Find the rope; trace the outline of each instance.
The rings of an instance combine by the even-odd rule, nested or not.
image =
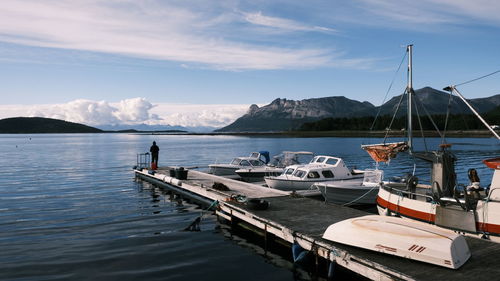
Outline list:
[[[353,203],[363,198],[364,197],[374,189],[379,186],[377,185],[374,186],[369,190],[365,193],[359,197],[347,203],[343,204],[343,206],[348,206]],[[326,190],[326,187],[325,188]]]
[[[500,70],[498,70],[493,72],[482,76],[471,80],[460,83],[454,86],[459,86],[463,85],[479,80],[490,76],[500,72]]]

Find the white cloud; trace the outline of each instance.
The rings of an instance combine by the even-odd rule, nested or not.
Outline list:
[[[408,0],[358,0],[361,5],[357,5],[366,12],[394,22],[385,22],[386,26],[397,22],[402,25],[400,27],[417,29],[423,26],[432,26],[452,24],[465,24],[473,22],[474,24],[478,23],[500,25],[500,17],[497,16],[500,12],[500,2],[493,0],[478,0],[474,1],[462,0],[422,0],[418,1]],[[372,23],[381,23],[373,19],[365,18],[362,20]]]
[[[205,105],[189,104],[168,104],[164,103],[162,104],[157,104],[152,111],[162,118],[162,122],[156,121],[149,124],[172,124],[189,127],[203,126],[220,127],[228,125],[246,113],[250,105],[244,104]]]
[[[188,127],[197,127],[202,126],[217,127],[221,127],[229,124],[244,114],[248,110],[249,105],[232,104],[218,105],[176,104],[159,103],[154,105],[143,98],[134,98],[120,101],[116,103],[109,103],[105,101],[96,101],[79,99],[64,104],[44,105],[0,105],[0,118],[5,118],[22,116],[33,117],[42,117],[59,119],[73,122],[86,124],[91,126],[108,125],[132,125],[136,124],[159,125],[176,125]]]
[[[275,28],[280,30],[301,31],[310,31],[333,32],[337,32],[334,29],[325,27],[315,26],[306,25],[296,21],[282,18],[267,16],[263,15],[261,11],[254,13],[243,13],[245,20],[253,24],[258,25]]]
[[[301,46],[295,48],[279,46],[292,45],[275,38],[266,38],[267,42],[250,43],[247,39],[251,37],[234,27],[233,23],[241,23],[243,15],[236,12],[224,2],[207,4],[207,11],[203,10],[203,2],[186,1],[174,3],[166,1],[98,0],[89,1],[77,0],[26,0],[22,1],[10,0],[3,0],[0,10],[0,41],[31,46],[89,51],[117,54],[134,57],[159,60],[173,61],[190,65],[235,70],[258,69],[308,68],[313,66],[346,65],[333,49]],[[326,31],[324,27],[309,27],[298,22],[274,17],[267,17],[260,14],[247,14],[247,21],[257,24],[281,28],[285,31],[313,30]]]

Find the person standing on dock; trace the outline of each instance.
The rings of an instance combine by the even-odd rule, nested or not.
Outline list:
[[[152,169],[156,169],[158,165],[158,161],[159,151],[160,150],[158,146],[157,146],[155,141],[153,141],[153,143],[151,147],[150,146],[150,151],[152,156],[151,163]]]

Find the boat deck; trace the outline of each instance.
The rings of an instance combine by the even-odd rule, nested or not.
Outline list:
[[[368,215],[369,213],[355,209],[326,203],[320,201],[302,197],[290,196],[289,193],[239,181],[211,175],[189,169],[187,180],[179,180],[169,177],[169,172],[166,168],[158,170],[153,176],[147,170],[135,171],[137,176],[147,181],[182,194],[206,204],[210,204],[217,199],[220,208],[217,215],[231,221],[236,219],[244,221],[264,231],[266,235],[271,234],[290,243],[297,242],[305,249],[313,252],[317,255],[373,280],[491,280],[495,280],[500,274],[500,244],[469,237],[467,239],[472,256],[460,269],[454,270],[354,247],[348,246],[322,239],[322,235],[329,225],[350,218]],[[264,198],[271,204],[267,210],[252,210],[245,204],[239,202],[230,197],[240,195],[253,198]],[[222,191],[213,188],[214,182],[223,183],[229,190]]]

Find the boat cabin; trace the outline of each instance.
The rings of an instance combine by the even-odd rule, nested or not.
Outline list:
[[[264,166],[265,164],[263,161],[258,158],[250,157],[235,157],[230,163],[230,165],[240,166],[247,167],[255,167]]]
[[[345,165],[342,159],[336,157],[326,156],[315,156],[308,164],[304,165],[296,165],[288,166],[284,171],[282,175],[288,177],[311,180],[318,179],[324,180],[325,179],[332,179],[337,178],[341,179],[351,177],[351,172]]]

